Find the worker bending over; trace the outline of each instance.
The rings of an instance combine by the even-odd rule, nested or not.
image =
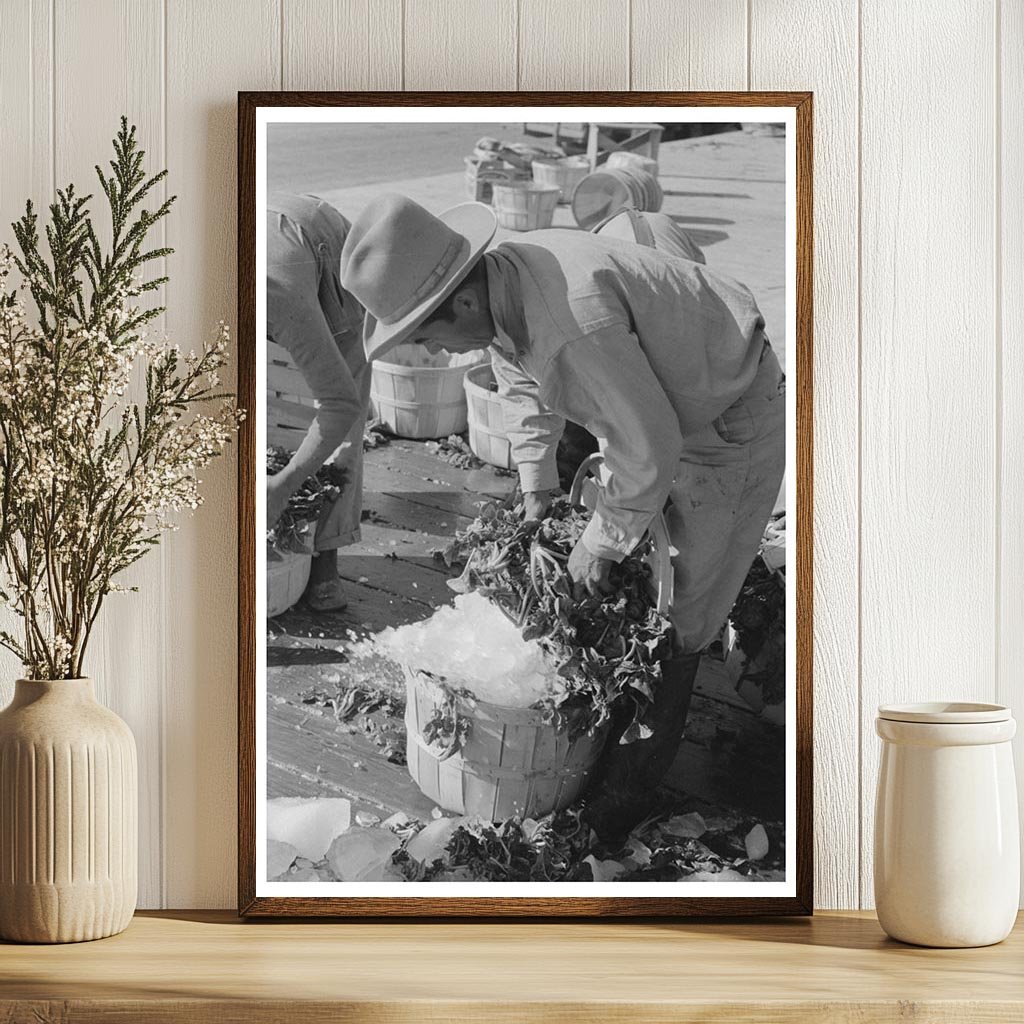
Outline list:
[[[622,240],[565,230],[535,230],[484,253],[497,227],[491,208],[471,202],[435,216],[405,197],[386,194],[372,203],[354,223],[342,254],[342,282],[367,309],[363,343],[371,361],[406,339],[457,353],[490,346],[513,410],[507,425],[529,517],[541,517],[556,485],[555,448],[564,419],[581,424],[598,438],[604,457],[603,486],[595,513],[567,562],[575,584],[595,594],[607,591],[609,568],[637,546],[655,515],[665,509],[674,554],[674,655],[664,662],[651,715],[652,736],[626,745],[609,741],[589,791],[584,817],[606,841],[623,837],[646,813],[679,748],[701,651],[715,638],[727,618],[753,560],[780,489],[785,463],[784,376],[765,335],[763,319],[748,289],[701,264]]]
[[[346,474],[341,495],[322,513],[315,532],[314,557],[305,599],[315,611],[341,610],[346,604],[337,570],[337,549],[359,541],[361,516],[363,433],[369,399],[370,374],[362,343],[363,308],[340,282],[341,253],[351,225],[331,204],[312,196],[279,195],[269,198],[267,214],[267,318],[269,339],[287,349],[316,401],[316,415],[300,445],[284,469],[267,480],[267,527],[278,521],[293,493],[328,461]]]

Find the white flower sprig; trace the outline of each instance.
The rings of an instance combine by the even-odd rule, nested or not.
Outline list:
[[[0,630],[0,643],[20,657],[30,678],[79,678],[88,642],[105,595],[124,590],[114,578],[156,544],[162,531],[176,528],[174,513],[193,511],[201,502],[198,473],[224,450],[241,418],[232,395],[219,391],[219,372],[227,362],[228,328],[222,323],[213,342],[183,356],[176,346],[147,337],[146,325],[164,310],[142,307],[139,298],[167,279],[143,280],[144,264],[167,255],[170,249],[144,250],[145,234],[169,210],[173,196],[151,213],[138,205],[165,173],[146,178],[133,129],[122,119],[109,178],[96,168],[110,208],[113,234],[109,249],[100,245],[85,203],[71,188],[58,192],[45,233],[49,257],[44,257],[32,204],[14,227],[21,255],[0,246],[0,596],[22,620],[21,636]],[[34,317],[26,309],[25,292],[35,301]]]

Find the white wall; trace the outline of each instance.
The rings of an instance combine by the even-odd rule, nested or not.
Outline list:
[[[1024,704],[1024,498],[1024,200],[1024,3],[1020,0],[383,0],[0,0],[0,224],[14,219],[25,196],[44,202],[58,183],[88,183],[123,110],[138,125],[153,167],[170,167],[170,189],[181,197],[164,230],[170,246],[167,331],[187,346],[235,314],[235,92],[244,89],[809,89],[815,91],[816,389],[815,749],[817,905],[827,908],[871,905],[871,812],[877,753],[872,717],[879,702],[950,696]],[[235,905],[235,465],[228,458],[206,475],[206,507],[133,573],[141,594],[111,601],[90,665],[104,699],[130,722],[139,742],[143,789],[141,905],[203,908]],[[18,666],[0,665],[4,699]]]

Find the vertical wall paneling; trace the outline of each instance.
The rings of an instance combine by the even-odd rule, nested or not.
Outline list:
[[[23,210],[25,200],[31,197],[37,205],[49,200],[52,175],[51,142],[52,73],[50,9],[49,0],[9,0],[3,8],[3,30],[0,34],[0,130],[5,156],[0,163],[0,236],[4,243],[14,245],[9,225]]]
[[[616,90],[629,88],[630,72],[630,21],[628,0],[520,0],[519,87],[524,90]]]
[[[1024,8],[1017,0],[939,0],[926,5],[887,0],[294,0],[4,0],[0,46],[0,240],[29,195],[45,206],[55,181],[93,189],[93,164],[104,159],[122,110],[138,125],[150,167],[169,166],[169,190],[181,196],[168,224],[167,332],[188,349],[235,312],[235,102],[239,89],[716,89],[811,89],[815,92],[816,390],[816,893],[819,906],[870,905],[873,801],[878,750],[872,722],[878,702],[946,696],[1024,704],[1024,349],[1018,326],[1024,319]],[[232,907],[235,897],[235,468],[233,451],[204,475],[205,505],[125,580],[141,592],[111,599],[89,668],[106,700],[134,727],[142,766],[141,905]],[[0,653],[0,702],[6,702],[19,667]]]
[[[890,701],[954,698],[990,700],[994,694],[996,509],[994,260],[994,12],[992,2],[908,4],[895,0],[865,0],[862,12],[862,194],[861,561],[862,901],[872,903],[871,851],[878,742],[872,729],[876,705]]]
[[[23,213],[25,201],[31,198],[38,209],[45,209],[51,197],[53,174],[52,143],[52,17],[51,0],[10,0],[3,8],[3,29],[0,33],[0,132],[4,156],[0,161],[0,244],[16,245],[10,224]],[[13,695],[13,682],[23,673],[18,658],[4,649],[0,649],[0,707],[5,706]],[[17,618],[5,609],[0,609],[0,626],[16,633],[18,628]]]
[[[85,0],[57,0],[54,6],[54,44],[55,178],[59,188],[73,182],[79,194],[92,193],[91,209],[103,240],[109,240],[109,212],[93,168],[98,163],[108,171],[113,139],[123,113],[137,128],[150,172],[161,169],[164,161],[162,111],[163,14],[161,0],[112,0],[99,4]],[[138,594],[109,594],[91,640],[84,670],[96,680],[97,696],[126,720],[134,732],[139,754],[140,906],[160,906],[162,898],[162,771],[164,666],[162,652],[164,597],[160,552],[151,552],[117,581],[124,587],[138,586]],[[144,396],[144,385],[139,379],[128,395],[138,401]],[[152,241],[157,246],[161,240],[158,233]]]
[[[638,90],[730,90],[746,88],[747,56],[746,38],[747,0],[689,0],[683,4],[675,0],[631,0],[631,88]]]
[[[351,89],[396,90],[401,88],[402,74],[402,0],[282,0],[283,57],[282,80],[284,89],[347,90]]]
[[[237,583],[235,448],[204,473],[205,505],[168,541],[168,602],[165,639],[168,684],[167,715],[166,826],[174,844],[166,865],[168,906],[233,906],[236,860],[236,605]],[[167,0],[167,140],[172,190],[180,196],[168,225],[168,241],[177,251],[170,261],[169,334],[185,348],[213,336],[218,320],[234,321],[236,296],[236,95],[239,90],[278,89],[281,78],[280,8],[277,0]],[[232,381],[233,366],[223,376]]]
[[[997,151],[1001,158],[997,171],[997,184],[1001,184],[1001,205],[997,213],[999,251],[998,256],[1001,308],[997,310],[1001,331],[1001,487],[1000,644],[996,699],[1013,707],[1024,731],[1024,395],[1021,385],[1024,380],[1024,236],[1024,14],[1024,5],[1014,0],[1002,0],[999,32],[1001,81],[999,119],[1002,134]],[[1019,791],[1024,799],[1024,739],[1019,736],[1015,743]]]
[[[516,88],[517,28],[515,0],[405,0],[404,49],[404,88],[408,90],[511,90]]]
[[[754,0],[751,15],[751,88],[808,89],[815,93],[815,406],[815,780],[816,900],[822,907],[854,907],[858,905],[859,838],[858,777],[859,762],[857,536],[858,465],[857,194],[857,6],[824,0],[798,5],[780,5],[769,0]],[[799,37],[832,40],[832,46],[791,46],[791,40]]]

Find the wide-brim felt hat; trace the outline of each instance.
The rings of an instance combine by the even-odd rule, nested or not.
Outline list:
[[[463,203],[436,216],[406,196],[386,193],[369,204],[354,222],[345,241],[341,258],[341,283],[366,309],[363,338],[367,360],[378,359],[407,339],[456,288],[479,259],[496,232],[497,220],[491,208],[481,203]]]

